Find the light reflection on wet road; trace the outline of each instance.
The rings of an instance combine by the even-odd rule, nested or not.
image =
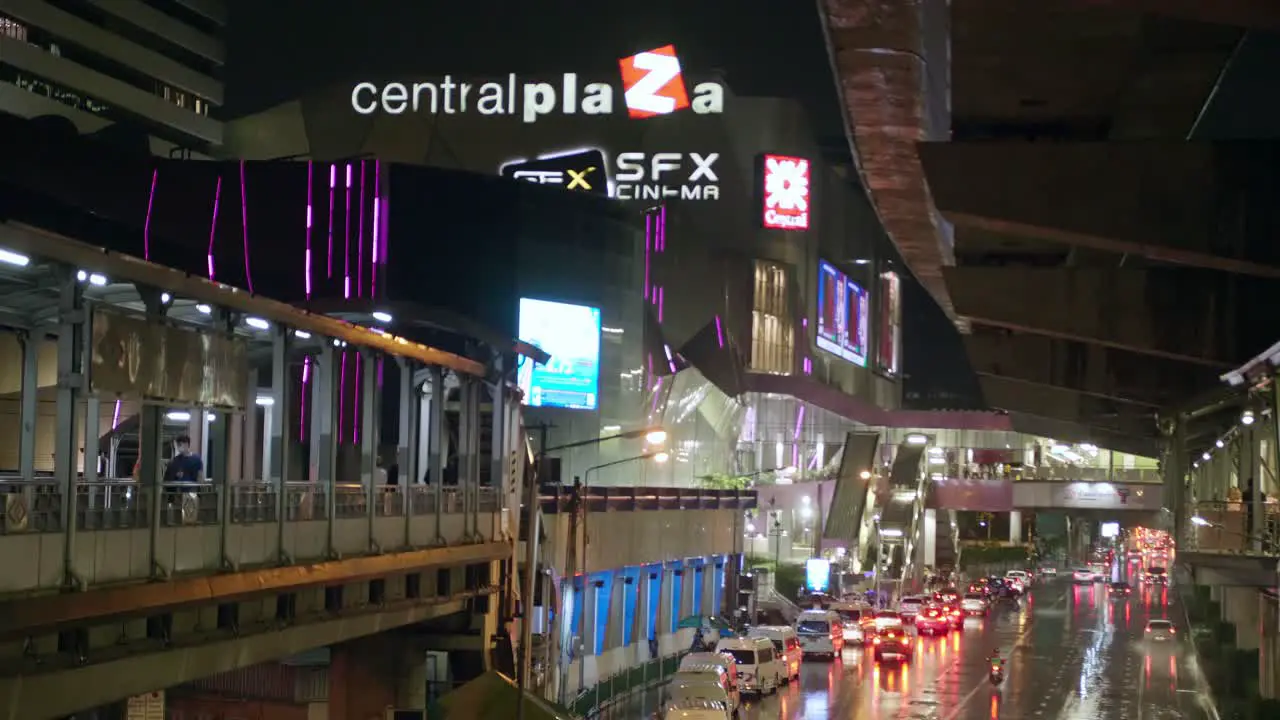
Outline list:
[[[1070,577],[1039,582],[1016,610],[1008,606],[984,620],[970,620],[964,631],[939,638],[918,638],[915,658],[907,664],[876,663],[868,650],[847,649],[840,661],[805,661],[799,683],[783,687],[777,695],[746,702],[743,719],[868,720],[887,718],[930,720],[1020,719],[1067,720],[1100,720],[1104,718],[1150,720],[1205,718],[1186,659],[1166,648],[1149,649],[1142,639],[1147,620],[1166,617],[1181,626],[1182,613],[1167,588],[1142,588],[1126,599],[1110,599],[1105,584],[1072,585]],[[1007,658],[1007,679],[998,692],[987,683],[987,656],[998,646]]]

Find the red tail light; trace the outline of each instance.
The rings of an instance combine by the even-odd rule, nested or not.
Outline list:
[[[880,644],[881,643],[881,639],[880,638],[876,638],[873,640],[873,644],[876,645]]]
[[[961,615],[961,612],[957,610],[955,611],[953,611],[952,615],[958,617]]]
[[[1176,629],[1171,627],[1170,627],[1168,631],[1169,631],[1169,634],[1176,634]]]

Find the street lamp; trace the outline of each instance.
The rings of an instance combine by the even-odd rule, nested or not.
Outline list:
[[[656,446],[664,443],[668,436],[667,431],[660,426],[650,426],[621,432],[611,435],[568,443],[552,447],[545,447],[545,433],[543,437],[543,447],[540,451],[540,456],[548,453],[600,444],[611,440],[644,438],[647,444]]]
[[[586,498],[590,474],[594,471],[621,464],[651,459],[657,463],[666,463],[669,459],[669,454],[661,450],[653,450],[636,456],[611,461],[587,468],[583,475],[583,482],[581,488],[575,488],[579,494],[579,506],[582,512],[583,550],[581,558],[581,572],[583,579],[583,615],[584,621],[580,626],[585,630],[587,624],[585,620],[587,611],[595,613],[598,601],[590,591],[590,577],[588,567],[589,533],[588,526],[589,504]],[[585,688],[585,652],[579,655],[579,691]],[[562,622],[564,613],[557,613],[558,620]],[[586,640],[584,636],[582,643],[585,649]],[[590,604],[587,603],[589,594],[591,598]]]

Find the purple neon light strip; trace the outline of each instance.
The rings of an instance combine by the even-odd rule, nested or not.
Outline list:
[[[660,209],[658,239],[660,252],[665,252],[666,248],[666,238],[665,234],[666,230],[666,220],[667,210],[664,204]]]
[[[350,299],[351,293],[350,234],[351,202],[352,166],[349,162],[345,167],[345,202],[344,225],[344,299]]]
[[[344,349],[342,355],[340,369],[339,396],[338,431],[337,435],[340,440],[345,421],[345,403],[346,397],[345,388],[347,364],[347,353]]]
[[[309,355],[304,357],[301,378],[302,391],[300,394],[299,417],[299,440],[305,442],[307,429],[306,412],[307,389],[310,377],[311,358]]]
[[[669,345],[664,345],[664,351],[667,358],[669,368],[673,374],[677,372],[677,367],[671,350]]]
[[[793,437],[793,440],[799,440],[805,414],[805,406],[801,405],[798,409]]]
[[[799,445],[792,445],[792,456],[791,467],[798,467],[800,463],[799,450]]]
[[[114,406],[111,430],[115,430],[119,425],[122,401],[116,398]]]
[[[644,257],[644,284],[642,290],[642,295],[643,299],[648,300],[649,295],[651,254],[651,245],[653,241],[652,228],[653,222],[653,218],[652,214],[645,214]]]
[[[216,230],[219,212],[222,179],[220,174],[216,182],[214,199],[207,252],[207,261],[208,279],[212,281],[215,280],[215,246]]]
[[[239,166],[242,213],[243,251],[246,284],[250,293],[254,293],[254,288],[251,270],[249,235],[247,225],[247,203],[246,184],[245,161],[241,160]]]
[[[307,160],[307,199],[305,223],[304,284],[305,297],[309,300],[312,293],[312,238],[313,216],[313,161]]]
[[[353,404],[352,420],[353,418],[352,435],[352,440],[353,444],[359,444],[360,440],[361,404],[362,374],[361,361],[362,363],[362,353],[355,353],[355,360]]]
[[[364,222],[365,188],[365,172],[366,164],[364,160],[360,161],[359,186],[357,236],[358,240],[357,247],[357,272],[356,276],[357,288],[356,293],[357,297],[363,297]]]
[[[380,190],[380,161],[375,160],[372,221],[371,226],[372,263],[371,272],[371,290],[370,297],[376,297],[378,272],[377,268],[380,256],[380,207],[381,203]]]
[[[328,234],[327,271],[327,277],[332,280],[333,272],[333,222],[336,174],[336,164],[330,164],[329,169],[329,192],[328,215]]]
[[[153,170],[153,174],[150,186],[147,210],[144,222],[144,259],[150,260],[150,244],[149,231],[152,214],[154,200],[158,179],[158,168]]]
[[[715,317],[715,326],[718,344],[720,348],[724,348],[724,337],[721,318],[718,314]]]
[[[384,358],[380,356],[377,361],[377,372],[376,381],[379,388],[383,387],[384,375]]]

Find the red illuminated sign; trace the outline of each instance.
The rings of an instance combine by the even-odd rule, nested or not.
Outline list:
[[[667,114],[689,107],[690,101],[684,81],[680,63],[673,45],[669,45],[623,58],[619,61],[625,102],[630,118],[643,118]]]
[[[768,229],[789,230],[807,230],[809,226],[810,192],[810,164],[807,159],[776,155],[765,155],[763,171],[763,226]]]

